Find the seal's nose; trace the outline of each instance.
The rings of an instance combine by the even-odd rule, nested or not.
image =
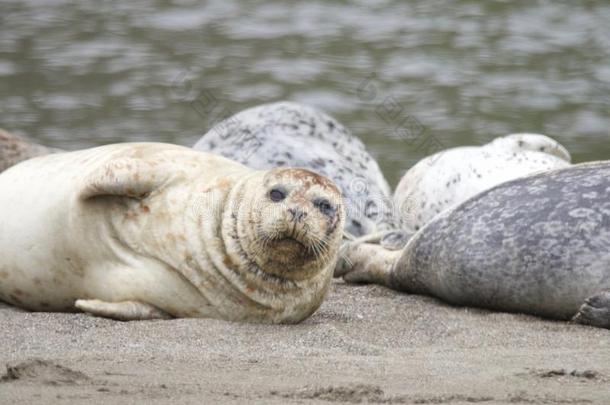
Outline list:
[[[307,213],[298,209],[294,208],[288,208],[288,211],[291,215],[291,220],[295,222],[301,222],[307,217]]]

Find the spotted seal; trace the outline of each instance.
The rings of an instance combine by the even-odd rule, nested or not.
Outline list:
[[[455,148],[439,152],[422,160],[406,172],[397,186],[393,198],[394,204],[400,214],[403,229],[413,232],[419,229],[441,212],[464,201],[469,198],[500,183],[535,173],[569,166],[571,159],[569,152],[560,144],[551,138],[541,134],[521,133],[498,138],[489,143],[479,147],[470,146]]]
[[[150,143],[112,145],[31,159],[5,170],[0,178],[0,300],[26,309],[38,311],[84,311],[92,314],[125,320],[177,317],[208,317],[245,322],[292,323],[301,321],[317,309],[329,287],[342,234],[344,215],[340,191],[329,179],[307,170],[288,168],[253,170],[223,157],[173,145]]]
[[[348,260],[354,264],[351,268],[345,261],[339,275],[351,282],[375,282],[399,291],[433,295],[451,304],[530,314],[556,319],[569,320],[610,329],[610,198],[610,160],[576,165],[506,182],[480,194],[441,214],[419,230],[402,251],[388,251],[376,245],[368,244],[359,245],[348,252]]]
[[[195,144],[194,149],[216,153],[256,169],[291,166],[307,168],[331,179],[339,186],[346,201],[347,211],[346,230],[354,236],[361,236],[400,227],[399,221],[391,207],[391,192],[387,182],[374,158],[368,153],[363,143],[332,117],[313,108],[293,102],[278,102],[257,106],[243,111],[217,124]]]

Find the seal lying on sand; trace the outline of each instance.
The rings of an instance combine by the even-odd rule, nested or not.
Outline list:
[[[570,165],[571,157],[567,150],[557,142],[545,135],[522,133],[498,138],[487,144],[479,147],[459,147],[439,152],[420,161],[403,176],[394,194],[394,203],[401,214],[402,228],[409,232],[418,230],[440,213],[451,207],[456,205],[477,194],[501,183],[538,172],[567,167]]]
[[[390,208],[391,195],[390,189],[376,161],[367,151],[363,143],[333,118],[310,107],[291,102],[278,102],[247,109],[219,123],[201,138],[193,148],[200,150],[217,153],[256,169],[267,169],[287,166],[307,168],[331,179],[340,187],[348,207],[346,223],[346,230],[354,236],[361,236],[372,233],[399,228],[399,219]]]
[[[400,291],[432,295],[452,304],[531,314],[551,318],[573,321],[610,329],[610,186],[610,161],[577,165],[507,182],[478,195],[436,217],[416,234],[402,251],[389,251],[375,245],[363,244],[348,250],[348,261],[355,264],[351,268],[343,261],[341,275],[349,282],[375,282]]]
[[[256,171],[222,157],[172,145],[148,143],[105,146],[76,152],[55,154],[29,160],[0,173],[0,299],[26,309],[40,311],[72,311],[78,309],[92,314],[125,320],[173,317],[208,317],[239,321],[277,323],[299,322],[314,312],[321,303],[330,283],[344,224],[344,214],[339,190],[330,180],[307,170],[287,168]]]

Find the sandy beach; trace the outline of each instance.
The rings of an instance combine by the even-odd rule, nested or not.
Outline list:
[[[575,403],[610,404],[610,331],[525,316],[448,306],[432,298],[396,293],[380,286],[351,286],[337,280],[328,298],[318,312],[301,324],[276,326],[240,324],[204,319],[182,319],[166,321],[120,322],[79,314],[29,313],[4,305],[0,306],[0,363],[7,368],[0,371],[0,403],[6,403],[207,403],[408,403],[431,404],[498,403],[536,404]]]

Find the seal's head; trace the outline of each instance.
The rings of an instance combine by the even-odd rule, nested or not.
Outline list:
[[[242,204],[238,214],[238,227],[239,233],[246,236],[247,244],[242,244],[245,251],[263,272],[285,279],[295,281],[311,278],[323,270],[334,264],[342,236],[345,215],[340,191],[332,181],[306,169],[278,168],[261,173],[257,186],[248,195],[249,204]]]
[[[541,134],[527,133],[515,133],[493,140],[489,145],[509,150],[513,152],[524,151],[534,151],[549,154],[557,157],[568,162],[571,162],[571,158],[570,154],[565,147],[550,137]]]

